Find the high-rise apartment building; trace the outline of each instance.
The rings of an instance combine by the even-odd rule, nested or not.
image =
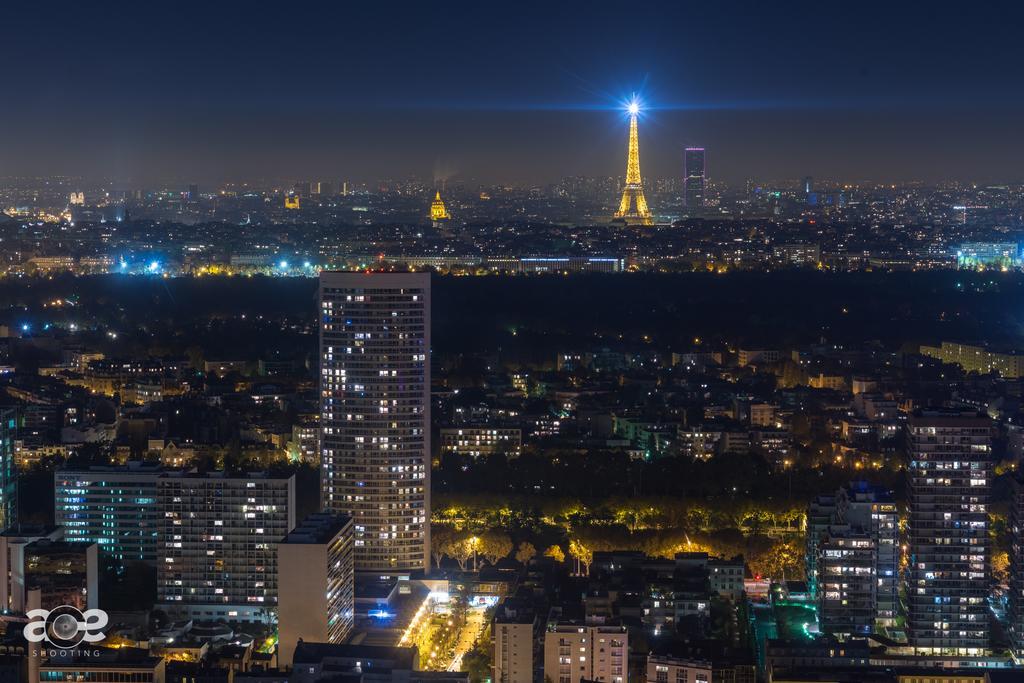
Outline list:
[[[430,466],[430,276],[426,273],[376,273],[322,272],[320,277],[321,455],[322,508],[354,518],[355,570],[404,573],[429,570]]]
[[[991,427],[989,419],[975,414],[931,411],[912,416],[908,422],[909,564],[907,577],[908,627],[909,644],[920,652],[967,655],[983,654],[989,646],[989,611],[986,601],[989,594],[990,569],[988,515],[993,473],[991,457]]]
[[[1014,496],[1011,502],[1009,521],[1010,532],[1012,541],[1009,556],[1009,584],[1007,613],[1009,625],[1008,629],[1014,656],[1018,658],[1024,657],[1024,482],[1019,475],[1014,481]]]
[[[836,497],[832,494],[818,495],[810,504],[807,512],[806,525],[805,570],[809,590],[812,596],[817,594],[818,584],[818,572],[819,546],[821,539],[828,529],[834,523],[836,508]]]
[[[354,620],[354,586],[352,520],[344,515],[322,512],[310,515],[278,544],[278,607],[279,663],[283,666],[291,665],[296,645],[300,641],[342,644],[352,631]]]
[[[687,147],[684,153],[684,204],[687,209],[699,209],[705,205],[706,197],[706,152],[704,147]]]
[[[845,525],[831,526],[822,537],[818,545],[817,584],[820,629],[827,634],[843,637],[863,637],[873,632],[876,616],[876,553],[875,542],[871,535],[863,530]]]
[[[65,469],[54,471],[54,498],[55,524],[65,528],[65,538],[68,542],[97,543],[101,552],[124,565],[136,562],[156,563],[157,537],[163,512],[157,505],[157,480],[163,470],[158,463],[133,462],[123,466],[106,466],[81,469]]]
[[[899,580],[898,511],[890,492],[862,481],[853,481],[835,493],[816,497],[809,507],[807,516],[806,563],[808,587],[820,607],[822,631],[839,636],[862,636],[896,624]]]
[[[18,507],[17,500],[17,471],[15,461],[14,446],[18,425],[18,416],[17,409],[0,406],[0,531],[10,528],[16,524]]]
[[[895,625],[898,614],[899,586],[899,518],[897,505],[888,491],[858,480],[840,489],[836,496],[836,521],[864,531],[871,540],[875,549],[875,619],[880,626],[890,627]]]
[[[167,612],[199,619],[224,619],[234,622],[265,622],[271,619],[278,606],[277,543],[295,527],[295,479],[260,474],[234,475],[216,472],[205,474],[169,474],[159,477],[157,485],[158,506],[163,515],[159,533],[157,572],[158,601]]]

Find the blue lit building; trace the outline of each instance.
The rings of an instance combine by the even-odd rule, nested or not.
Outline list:
[[[138,561],[156,564],[157,536],[161,515],[157,502],[157,480],[162,471],[158,463],[130,463],[125,466],[109,466],[72,470],[59,470],[54,473],[55,495],[55,524],[65,527],[65,540],[70,542],[97,543],[101,552],[125,565]]]
[[[18,424],[17,413],[16,409],[0,407],[0,531],[4,531],[14,525],[17,520],[17,474],[14,458],[14,442]]]
[[[1015,242],[974,242],[960,244],[956,251],[957,263],[959,268],[1012,268],[1020,265],[1020,251],[1019,244]]]

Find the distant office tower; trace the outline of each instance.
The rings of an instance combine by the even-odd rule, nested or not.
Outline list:
[[[300,197],[309,197],[312,193],[312,183],[307,181],[296,182],[293,187],[294,194]]]
[[[200,619],[225,619],[232,622],[266,622],[271,620],[278,606],[277,543],[294,528],[295,502],[295,479],[256,474],[234,476],[220,472],[201,475],[176,473],[158,478],[158,505],[163,514],[159,538],[157,573],[158,600],[168,613]]]
[[[157,506],[157,480],[162,470],[158,463],[132,463],[126,466],[116,466],[58,470],[54,472],[54,523],[65,528],[65,539],[70,542],[97,544],[101,551],[124,566],[136,561],[156,565],[157,535],[163,512]]]
[[[188,185],[187,198],[191,201],[197,201],[199,198],[199,190],[198,185],[193,183]]]
[[[990,442],[990,421],[986,418],[972,414],[928,411],[910,418],[908,424],[910,461],[908,471],[909,515],[908,529],[910,558],[907,578],[908,626],[909,643],[919,652],[970,655],[984,653],[988,647],[989,548],[988,515],[993,473]]]
[[[14,454],[14,441],[16,437],[18,425],[17,409],[0,407],[0,531],[10,528],[17,523],[17,473]]]
[[[353,517],[356,570],[407,572],[415,570],[429,571],[430,469],[430,281],[428,273],[358,273],[322,272],[320,277],[321,439],[322,508]]]
[[[343,643],[351,632],[354,622],[354,587],[352,521],[349,517],[327,513],[315,513],[307,518],[278,544],[279,605],[278,609],[279,661],[282,666],[290,666],[298,641],[329,643]]]
[[[684,203],[687,208],[699,208],[705,206],[706,178],[706,153],[704,148],[687,147],[684,154]]]

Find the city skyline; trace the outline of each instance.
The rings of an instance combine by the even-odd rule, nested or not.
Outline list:
[[[130,4],[116,1],[7,7],[0,59],[6,105],[0,108],[0,615],[5,623],[0,680],[57,683],[995,683],[1024,681],[1024,165],[1021,6],[794,2],[478,3]]]
[[[1024,99],[1007,85],[1022,66],[1009,29],[1021,8],[1007,5],[1001,14],[927,15],[902,7],[867,5],[854,15],[803,3],[767,15],[743,3],[734,8],[640,5],[630,19],[650,33],[612,56],[604,47],[621,27],[611,6],[524,7],[500,28],[488,22],[499,14],[456,4],[439,11],[411,8],[393,17],[372,8],[308,8],[317,21],[283,22],[256,9],[242,14],[226,7],[184,9],[178,17],[146,11],[97,13],[69,4],[58,22],[27,6],[13,9],[11,24],[20,28],[0,51],[0,70],[14,86],[11,106],[0,115],[0,167],[5,175],[61,173],[151,182],[178,177],[200,182],[249,181],[268,176],[362,178],[420,176],[476,178],[486,182],[548,182],[566,175],[619,174],[622,103],[636,91],[648,107],[641,140],[650,176],[681,175],[686,146],[714,149],[710,177],[736,182],[748,177],[837,177],[894,182],[906,180],[1017,181],[1022,142],[1016,130]],[[93,34],[119,48],[73,52],[79,32]],[[33,46],[36,34],[52,38],[41,51]],[[939,46],[958,44],[957,56]]]

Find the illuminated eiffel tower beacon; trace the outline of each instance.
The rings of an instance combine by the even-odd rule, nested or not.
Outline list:
[[[638,121],[639,105],[635,100],[628,105],[628,111],[630,115],[630,128],[628,152],[626,181],[619,208],[614,217],[632,225],[653,225],[652,217],[643,193],[642,182],[640,173],[638,143]]]

